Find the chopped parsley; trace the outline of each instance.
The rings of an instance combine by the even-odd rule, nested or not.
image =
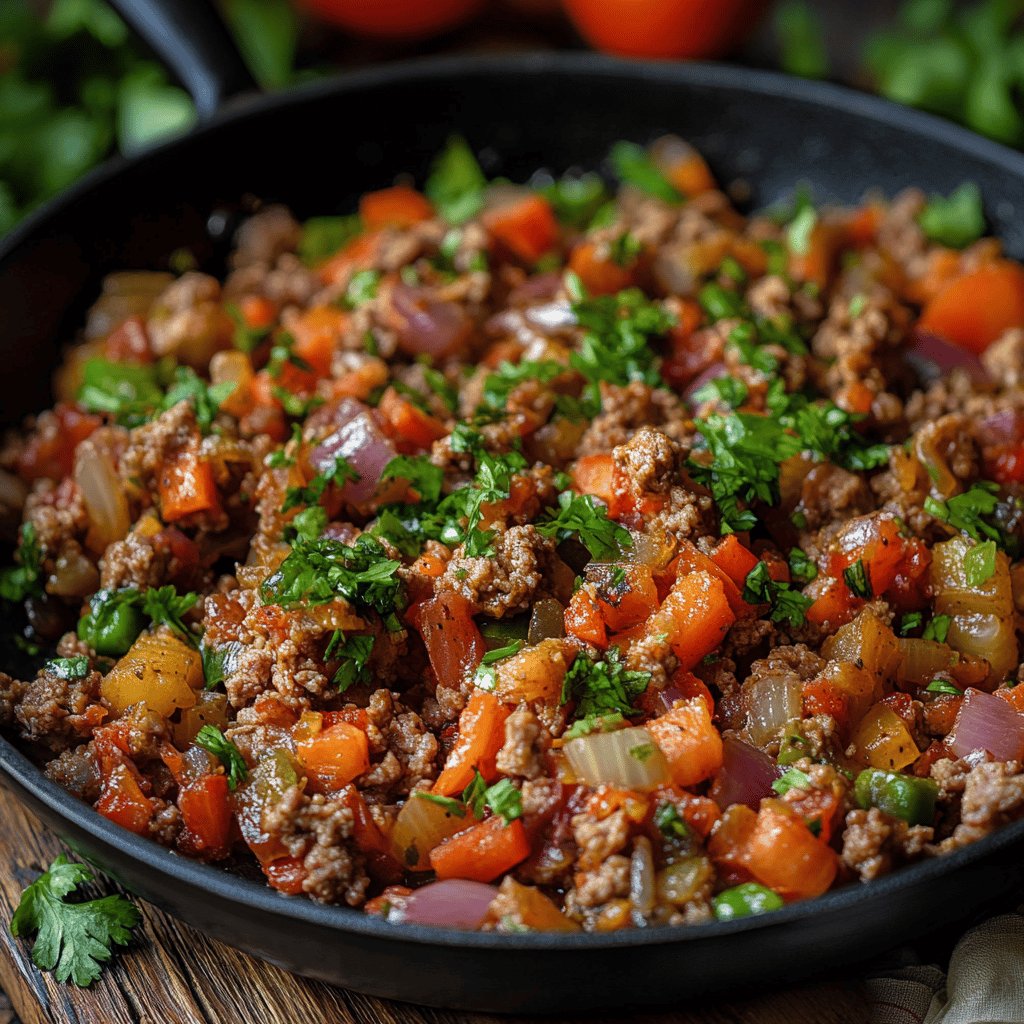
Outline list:
[[[933,616],[923,631],[922,638],[928,640],[933,640],[941,643],[945,643],[948,636],[949,629],[951,624],[951,618],[949,615],[939,614]]]
[[[965,578],[968,585],[974,587],[981,587],[995,574],[997,550],[995,542],[990,539],[976,544],[965,553],[963,563]]]
[[[952,248],[963,248],[977,240],[985,232],[985,221],[980,190],[974,182],[965,182],[947,197],[933,195],[918,216],[918,222],[930,240]]]
[[[667,179],[655,165],[646,149],[634,143],[621,141],[614,144],[609,155],[609,161],[616,176],[621,182],[631,185],[652,196],[668,203],[677,204],[683,200],[683,196]]]
[[[354,309],[372,300],[376,297],[382,275],[380,271],[369,269],[355,272],[350,279],[345,290],[343,301],[346,308]]]
[[[522,816],[522,798],[519,790],[510,779],[502,778],[489,788],[478,769],[474,769],[474,776],[461,795],[461,799],[445,797],[422,790],[415,791],[412,795],[418,798],[428,800],[443,807],[451,814],[459,818],[465,818],[467,811],[477,818],[483,818],[485,811],[489,809],[496,815],[502,816],[507,824]]]
[[[862,559],[857,559],[853,564],[843,570],[843,578],[850,591],[857,597],[869,600],[874,596],[869,573]]]
[[[70,658],[54,658],[46,662],[46,669],[52,674],[63,680],[76,680],[85,678],[89,672],[89,659],[85,656],[75,656]]]
[[[786,241],[791,252],[799,256],[807,255],[810,249],[811,239],[813,231],[818,222],[817,212],[809,202],[804,202],[799,208],[786,230]]]
[[[656,753],[656,746],[652,743],[644,743],[631,748],[628,751],[629,755],[643,764],[647,761]]]
[[[643,245],[636,237],[626,230],[609,243],[609,256],[612,263],[623,268],[631,266],[643,250]]]
[[[906,613],[902,616],[898,628],[898,632],[901,637],[906,637],[922,626],[924,617],[922,612],[917,611]]]
[[[0,570],[0,598],[9,602],[20,603],[30,596],[36,596],[42,593],[42,554],[34,525],[28,521],[21,525],[19,536],[19,543],[15,552],[16,564]]]
[[[944,679],[937,678],[931,681],[925,688],[927,692],[963,696],[963,691]]]
[[[358,481],[361,477],[344,456],[336,454],[325,468],[320,471],[303,487],[294,486],[287,489],[281,511],[286,512],[301,505],[315,505],[319,502],[329,486],[343,487],[348,481]]]
[[[567,175],[542,188],[541,192],[551,205],[554,212],[559,221],[572,227],[582,230],[590,226],[597,212],[608,203],[609,195],[604,180],[598,175],[591,172],[576,177]]]
[[[459,136],[453,136],[436,159],[431,172],[425,184],[424,190],[442,218],[451,224],[462,224],[478,214],[483,207],[487,180],[477,160],[465,139]]]
[[[324,660],[340,659],[340,663],[332,678],[332,684],[336,686],[339,692],[345,692],[354,685],[367,682],[370,678],[368,663],[375,644],[375,637],[371,635],[358,635],[346,637],[342,630],[334,630],[324,654]]]
[[[315,265],[332,256],[361,233],[363,226],[359,216],[354,214],[345,216],[327,216],[310,218],[303,223],[298,249],[300,257],[306,265]]]
[[[691,833],[688,825],[679,814],[678,810],[675,805],[669,802],[662,802],[656,809],[654,816],[654,823],[665,838],[670,839],[688,839]]]
[[[261,595],[265,604],[279,604],[284,607],[291,607],[302,603],[319,604],[342,598],[360,609],[376,611],[387,620],[403,607],[405,602],[404,587],[396,574],[401,564],[387,557],[385,550],[374,537],[364,533],[350,546],[330,538],[303,536],[297,537],[291,551],[278,568],[261,586]]]
[[[566,366],[553,360],[534,361],[525,360],[515,364],[504,360],[494,372],[490,373],[485,379],[479,412],[490,414],[504,414],[509,396],[518,385],[528,380],[535,380],[544,385],[566,371]]]
[[[800,627],[805,621],[805,614],[813,601],[799,591],[792,589],[788,583],[776,581],[771,577],[767,563],[759,561],[746,578],[742,595],[743,599],[751,604],[768,604],[771,608],[770,617],[773,622],[786,623],[792,627]]]
[[[227,773],[229,788],[233,791],[248,778],[248,769],[245,761],[237,747],[215,726],[206,724],[198,732],[193,740],[196,744],[215,756],[223,765]]]
[[[983,481],[973,484],[968,491],[942,501],[927,496],[922,507],[930,515],[945,522],[978,541],[985,538],[1000,542],[1003,538],[997,527],[986,521],[997,509],[999,488],[995,482]]]
[[[790,552],[788,562],[792,578],[799,583],[806,584],[814,580],[818,574],[817,565],[811,560],[801,548],[793,548]]]
[[[560,542],[574,536],[587,548],[594,559],[605,561],[616,559],[621,555],[622,550],[631,546],[632,540],[628,530],[608,518],[607,508],[591,495],[580,495],[570,491],[564,491],[558,496],[558,511],[551,510],[535,525],[542,535],[556,538]]]
[[[443,470],[431,463],[427,456],[397,456],[388,462],[381,475],[381,480],[394,479],[404,479],[416,492],[423,503],[435,504],[440,497],[444,476]]]
[[[159,588],[149,588],[142,595],[142,612],[151,619],[154,626],[163,624],[194,646],[198,645],[195,636],[183,621],[182,616],[194,607],[199,598],[198,593],[190,592],[180,596],[173,585],[167,585]]]
[[[709,282],[702,287],[697,296],[699,304],[709,321],[713,323],[723,319],[729,319],[743,317],[749,314],[749,310],[742,296],[734,290],[713,282]]]
[[[62,853],[51,864],[48,870],[25,889],[9,926],[14,937],[36,936],[32,951],[32,962],[42,970],[52,970],[59,983],[71,980],[78,986],[87,986],[99,978],[104,964],[111,958],[113,945],[127,945],[141,918],[140,913],[128,899],[118,894],[85,901],[67,902],[66,898],[82,885],[94,881],[95,876],[87,866],[70,862]]]
[[[174,379],[163,398],[163,409],[169,409],[182,401],[189,401],[194,409],[197,423],[203,434],[208,434],[221,405],[236,389],[237,383],[233,381],[212,384],[202,379],[189,367],[178,366],[175,370]]]
[[[618,649],[611,646],[601,660],[595,661],[584,655],[578,655],[564,678],[560,698],[562,705],[574,700],[576,722],[564,736],[573,738],[601,728],[610,719],[614,722],[638,713],[632,702],[646,691],[651,678],[648,672],[627,670]]]
[[[781,777],[772,783],[772,790],[780,796],[792,789],[806,789],[812,786],[810,777],[804,772],[796,768],[789,768]]]

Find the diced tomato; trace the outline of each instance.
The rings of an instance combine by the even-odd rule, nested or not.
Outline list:
[[[722,540],[712,552],[710,558],[736,585],[741,591],[744,586],[748,575],[757,566],[758,558],[742,544],[735,534],[730,534]]]
[[[590,587],[582,586],[571,598],[565,612],[565,629],[567,635],[602,649],[608,646],[607,628],[600,604]]]
[[[711,721],[710,709],[703,698],[697,697],[676,704],[673,709],[647,723],[646,727],[668,762],[673,782],[680,787],[693,786],[711,777],[722,767],[723,747],[721,736]]]
[[[814,680],[805,681],[802,685],[802,709],[804,717],[808,717],[822,714],[832,716],[842,728],[848,725],[849,708],[847,695],[827,680],[819,678]]]
[[[659,600],[651,570],[644,565],[616,566],[602,566],[597,576],[591,570],[588,574],[595,587],[596,601],[601,615],[608,629],[613,632],[627,630],[644,621],[656,610]]]
[[[178,847],[191,856],[201,856],[208,859],[222,859],[228,855],[231,843],[232,821],[227,777],[222,774],[210,774],[202,777],[180,789],[177,803],[182,815],[184,829],[178,838]]]
[[[431,866],[439,879],[460,878],[490,882],[526,858],[530,852],[530,844],[520,818],[508,823],[499,815],[495,815],[446,840],[432,850],[429,855]]]
[[[99,417],[85,413],[74,407],[59,402],[53,410],[54,418],[44,417],[36,431],[30,435],[24,449],[18,459],[17,467],[19,475],[29,481],[46,478],[58,481],[71,474],[74,464],[75,451],[79,443],[91,435],[103,423]]]
[[[1024,443],[1002,447],[993,457],[986,459],[986,465],[990,476],[1001,484],[1019,484],[1024,483]]]
[[[658,611],[649,621],[652,633],[667,633],[669,643],[683,668],[691,668],[720,645],[736,617],[729,605],[722,581],[708,572],[699,571],[680,578]]]
[[[1000,260],[980,267],[955,279],[935,295],[922,311],[919,327],[971,351],[981,353],[1008,329],[1024,326],[1024,266],[1008,260]]]
[[[276,859],[264,865],[263,870],[269,885],[276,890],[289,895],[300,895],[303,891],[303,885],[307,876],[307,872],[302,861],[298,858],[289,856]]]
[[[105,779],[100,796],[95,805],[95,811],[124,828],[140,835],[146,831],[154,813],[152,802],[143,792],[135,776],[125,764],[117,764]]]
[[[406,228],[432,217],[434,212],[432,204],[424,195],[409,186],[398,185],[368,193],[361,197],[359,205],[360,216],[367,230],[373,231],[387,227]]]
[[[136,316],[127,318],[108,335],[104,342],[104,357],[110,361],[142,364],[151,363],[154,357],[146,329],[145,319]]]
[[[161,505],[161,516],[167,522],[172,522],[194,513],[219,509],[220,502],[210,463],[193,452],[182,452],[169,458],[163,465],[158,482]]]
[[[288,327],[294,341],[291,352],[310,367],[315,378],[330,376],[334,353],[339,345],[349,319],[348,313],[334,306],[313,306],[290,321]],[[288,363],[282,370],[280,383],[290,390],[300,390],[315,384],[315,379],[310,381],[309,373],[299,370],[296,374],[296,368]]]
[[[863,601],[852,594],[842,579],[831,579],[825,588],[808,608],[805,614],[807,622],[819,625],[828,624],[834,629],[852,620],[857,610],[863,605]]]
[[[496,757],[504,742],[504,726],[510,712],[494,695],[482,690],[475,690],[459,717],[458,739],[448,756],[444,769],[433,786],[433,792],[448,796],[454,796],[462,792],[473,780],[475,771],[479,771],[486,781],[492,782],[497,772]]]
[[[483,223],[493,238],[525,262],[532,264],[555,246],[558,240],[558,224],[551,206],[545,198],[535,194],[531,194],[483,214]]]
[[[363,730],[344,721],[339,721],[322,730],[313,738],[297,744],[296,752],[315,788],[328,792],[334,792],[369,770],[370,765],[367,735]]]
[[[428,449],[433,443],[448,433],[447,427],[437,418],[421,409],[390,386],[382,395],[378,408],[387,432],[399,442],[404,442],[409,449],[405,454],[411,454]]]
[[[439,684],[454,688],[478,666],[486,650],[486,645],[472,615],[472,606],[461,595],[449,593],[426,601],[419,607],[418,624],[434,674]]]

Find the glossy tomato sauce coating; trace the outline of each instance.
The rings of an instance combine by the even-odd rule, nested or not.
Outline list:
[[[240,227],[225,281],[200,272],[113,274],[54,379],[58,402],[8,439],[0,461],[0,521],[17,551],[1,577],[11,672],[0,676],[0,721],[55,779],[116,823],[195,858],[262,871],[271,887],[412,922],[505,930],[597,930],[697,923],[763,912],[963,846],[1024,813],[1024,688],[1018,688],[1024,457],[1024,270],[984,234],[979,195],[969,183],[944,199],[910,191],[849,209],[816,208],[809,200],[747,218],[735,210],[698,154],[675,138],[644,149],[622,142],[610,153],[610,176],[488,184],[465,144],[454,140],[421,192],[403,183],[363,196],[357,214],[298,222],[282,206],[257,210]]]

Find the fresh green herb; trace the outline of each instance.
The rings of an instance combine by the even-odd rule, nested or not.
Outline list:
[[[804,772],[796,768],[789,768],[783,775],[772,783],[772,790],[781,797],[792,789],[808,789],[812,785],[810,777]]]
[[[736,377],[726,375],[714,379],[710,381],[695,392],[692,397],[695,408],[708,402],[720,402],[733,409],[741,407],[745,402],[748,396],[748,389],[745,383]]]
[[[42,554],[34,525],[28,521],[21,525],[19,533],[19,543],[15,552],[16,565],[0,569],[0,599],[15,603],[21,603],[28,597],[42,594]]]
[[[597,721],[615,715],[622,717],[638,714],[632,702],[647,689],[651,677],[649,672],[627,670],[618,649],[611,647],[601,660],[594,661],[584,655],[578,655],[564,678],[560,699],[563,705],[572,700],[576,702],[575,717],[583,723],[582,730],[591,731]],[[578,730],[573,736],[582,734]]]
[[[167,585],[159,588],[149,588],[142,594],[142,612],[151,619],[153,625],[165,625],[192,645],[197,647],[197,640],[192,632],[183,621],[182,616],[192,609],[198,600],[198,594],[191,592],[180,596],[173,585]]]
[[[801,206],[787,229],[786,236],[788,246],[791,252],[797,255],[807,255],[810,249],[812,233],[818,221],[818,215],[813,206],[808,203]]]
[[[460,800],[435,794],[427,790],[415,790],[411,795],[416,798],[422,799],[436,804],[444,808],[448,814],[461,819],[465,817],[467,812],[466,805]]]
[[[770,574],[767,563],[759,561],[746,578],[742,595],[744,600],[752,604],[767,604],[771,606],[770,617],[773,622],[785,623],[793,627],[800,627],[805,621],[805,614],[813,601],[798,591],[792,589],[788,583],[774,580]]]
[[[396,479],[405,480],[418,494],[422,503],[435,504],[440,497],[444,474],[441,468],[432,464],[427,456],[397,456],[388,462],[381,475],[381,480]]]
[[[126,945],[141,917],[139,911],[123,896],[116,894],[97,899],[71,903],[64,899],[82,885],[94,881],[95,876],[86,866],[70,862],[62,853],[51,864],[48,870],[25,889],[10,924],[11,933],[16,937],[36,936],[31,959],[41,970],[53,970],[59,983],[71,980],[78,986],[86,986],[99,978],[104,964],[111,958],[113,945]]]
[[[75,680],[85,678],[89,672],[89,659],[85,656],[76,656],[69,658],[56,658],[49,660],[46,664],[46,669],[53,675],[65,680]]]
[[[966,182],[945,198],[934,194],[918,216],[918,222],[930,240],[952,248],[962,248],[972,243],[984,234],[985,224],[980,191],[977,185],[972,182]]]
[[[828,76],[829,64],[823,27],[819,13],[805,0],[786,0],[776,8],[774,16],[774,30],[780,46],[780,62],[782,69],[791,74],[807,78],[820,79]]]
[[[702,287],[697,296],[699,304],[710,322],[714,323],[720,320],[743,317],[749,314],[749,310],[742,296],[736,291],[713,282],[709,282]]]
[[[372,300],[376,297],[381,277],[381,271],[369,269],[355,272],[349,280],[344,295],[344,305],[349,309],[354,309]]]
[[[234,790],[248,778],[248,769],[245,761],[237,747],[215,726],[207,724],[201,727],[193,740],[196,744],[215,756],[222,764],[226,770],[230,789]]]
[[[190,367],[176,367],[173,381],[163,399],[162,407],[166,410],[183,401],[189,401],[194,409],[197,423],[203,434],[208,434],[221,405],[236,389],[237,383],[233,381],[211,384],[202,380]]]
[[[363,228],[361,220],[357,214],[337,217],[316,217],[306,220],[303,225],[298,249],[300,257],[305,264],[312,266],[322,262],[340,250],[362,232]]]
[[[850,299],[848,307],[848,316],[852,319],[860,316],[866,308],[867,304],[867,297],[862,293],[857,293]]]
[[[523,812],[521,793],[510,779],[504,777],[486,790],[484,794],[484,801],[494,814],[500,815],[508,825],[514,820],[521,817]]]
[[[974,587],[979,587],[983,585],[995,574],[997,550],[995,541],[987,540],[976,544],[966,552],[963,563],[965,578],[968,585]]]
[[[655,166],[646,149],[634,143],[621,141],[614,144],[609,155],[609,160],[616,176],[622,182],[633,186],[656,198],[672,204],[679,204],[683,198],[680,192],[669,182],[661,171]]]
[[[204,677],[204,690],[211,691],[223,683],[234,658],[241,649],[242,644],[232,641],[223,646],[214,648],[201,643],[199,648],[201,657]]]
[[[929,515],[946,522],[979,542],[984,537],[998,542],[1002,540],[1002,535],[997,527],[986,521],[997,509],[999,488],[995,482],[984,481],[973,484],[968,491],[942,501],[927,496],[922,507]]]
[[[790,552],[788,562],[792,579],[802,584],[807,584],[814,580],[818,574],[817,565],[811,560],[801,548],[793,548]]]
[[[901,637],[906,637],[910,635],[917,629],[921,627],[924,618],[923,613],[919,612],[910,612],[903,615],[899,623],[898,632]]]
[[[680,815],[675,805],[669,802],[662,802],[656,809],[654,816],[654,823],[665,838],[670,839],[686,839],[690,837],[690,828]]]
[[[348,481],[358,481],[361,477],[344,456],[336,454],[325,468],[320,471],[303,487],[294,486],[287,489],[281,511],[286,512],[301,505],[315,505],[319,502],[329,486],[343,487]]]
[[[947,615],[939,614],[933,616],[925,628],[922,635],[922,639],[933,640],[942,643],[946,642],[951,622],[951,617]]]
[[[628,530],[608,518],[607,508],[590,495],[580,495],[570,491],[563,491],[558,498],[558,512],[549,511],[537,524],[538,531],[546,536],[554,537],[560,542],[575,536],[585,545],[594,559],[608,561],[619,557],[623,550],[631,546],[632,540]]]
[[[234,347],[244,353],[250,354],[269,337],[272,331],[272,325],[260,326],[253,326],[248,323],[239,308],[233,304],[225,304],[225,310],[235,325],[232,342]]]
[[[435,160],[432,171],[425,184],[425,192],[443,218],[451,224],[463,224],[482,210],[487,179],[467,142],[459,136],[453,136],[449,140],[446,147]]]
[[[722,261],[718,269],[718,274],[725,277],[739,285],[745,284],[748,279],[748,275],[740,263],[733,256],[727,256]]]
[[[858,559],[850,566],[843,570],[843,577],[852,594],[858,597],[869,600],[874,596],[869,573],[862,559]]]
[[[528,380],[533,380],[542,384],[546,384],[566,371],[566,366],[553,360],[535,361],[524,360],[517,364],[503,361],[494,372],[488,374],[485,379],[479,411],[488,414],[503,414],[506,410],[509,395],[520,384]]]
[[[340,663],[332,679],[332,683],[342,694],[354,685],[368,682],[370,678],[368,663],[375,644],[375,637],[371,635],[358,635],[346,637],[342,630],[335,630],[325,651],[324,660],[340,659]]]
[[[940,678],[935,678],[925,687],[925,691],[934,693],[949,694],[959,696],[963,696],[963,691],[948,681]]]
[[[578,177],[564,176],[541,189],[542,194],[548,199],[559,221],[572,227],[582,230],[590,226],[596,213],[608,202],[609,196],[605,183],[599,175],[592,173],[586,173]]]
[[[121,425],[131,427],[146,422],[163,401],[163,392],[157,380],[156,366],[116,362],[100,358],[93,358],[86,361],[83,367],[83,381],[77,396],[78,403],[88,411],[109,414]]]
[[[629,755],[642,763],[648,761],[655,753],[657,749],[653,743],[644,743],[631,748],[628,751]]]
[[[643,245],[636,237],[626,230],[609,243],[609,257],[614,264],[620,267],[628,267],[632,265],[643,250]]]

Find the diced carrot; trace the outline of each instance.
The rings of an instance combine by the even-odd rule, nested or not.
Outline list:
[[[208,859],[222,859],[228,855],[231,842],[232,824],[228,780],[224,774],[212,774],[203,776],[180,789],[177,802],[185,828],[178,838],[178,847],[192,856],[200,855]]]
[[[95,810],[105,817],[130,831],[140,834],[146,830],[154,813],[153,805],[143,792],[132,771],[124,764],[116,764],[105,778],[100,796],[95,805]]]
[[[276,890],[289,895],[300,895],[303,891],[303,885],[307,876],[307,872],[301,859],[294,857],[287,856],[272,861],[262,866],[269,885]]]
[[[261,295],[247,295],[240,300],[239,310],[246,324],[254,328],[265,328],[274,323],[278,312],[276,304],[271,300]]]
[[[627,630],[646,620],[656,609],[659,603],[658,594],[650,568],[643,565],[607,566],[599,579],[591,578],[595,585],[598,608],[608,629],[613,632]]]
[[[715,705],[713,696],[708,686],[700,679],[690,671],[678,668],[672,676],[670,685],[681,692],[684,697],[689,698],[699,697],[704,701],[708,708],[710,714],[714,715]]]
[[[647,723],[646,727],[667,759],[673,781],[680,786],[692,786],[711,777],[721,768],[723,760],[723,746],[720,734],[712,723],[708,706],[703,697],[695,697],[679,703],[671,710]]]
[[[296,744],[296,752],[310,779],[321,790],[331,792],[338,790],[368,770],[370,764],[366,732],[353,725],[342,721],[325,728],[312,738]]]
[[[530,194],[484,214],[483,223],[493,238],[518,257],[528,263],[534,263],[543,255],[552,249],[558,241],[558,224],[551,206],[545,198],[535,194]]]
[[[319,276],[325,284],[342,284],[349,280],[352,274],[363,269],[370,269],[379,250],[382,238],[380,231],[362,233],[347,244],[338,252],[329,257],[318,269]]]
[[[789,260],[789,272],[795,280],[817,285],[822,291],[828,286],[835,264],[841,238],[834,225],[819,222],[811,229],[805,252],[791,252]]]
[[[433,206],[425,196],[411,187],[400,185],[364,194],[360,199],[359,210],[360,216],[366,229],[372,231],[388,227],[406,228],[432,217],[434,213]]]
[[[1024,326],[1024,268],[1012,261],[999,261],[979,268],[955,280],[940,291],[926,306],[919,321],[919,327],[971,351],[981,353],[1007,330]]]
[[[622,266],[617,263],[596,243],[584,240],[574,248],[569,261],[569,268],[578,275],[588,292],[593,295],[607,295],[614,294],[636,283],[635,274],[631,266]]]
[[[446,426],[437,418],[417,407],[414,403],[403,397],[393,388],[389,386],[381,397],[378,409],[390,433],[401,441],[405,441],[415,449],[422,450],[429,448],[434,442],[448,433]]]
[[[330,374],[334,353],[338,346],[348,322],[348,313],[336,307],[323,305],[310,308],[289,322],[289,330],[294,340],[292,352],[312,368],[315,377],[325,377]],[[283,383],[288,387],[288,381],[283,379]]]
[[[410,567],[412,573],[433,578],[437,578],[444,574],[447,563],[442,559],[429,553],[423,552]]]
[[[583,456],[575,464],[572,471],[574,487],[579,493],[592,495],[599,498],[609,506],[615,501],[618,484],[614,460],[610,454]]]
[[[446,840],[429,853],[430,863],[438,879],[458,878],[489,882],[525,859],[530,854],[530,844],[520,818],[508,823],[499,815],[494,816]]]
[[[671,184],[685,196],[692,197],[704,192],[713,190],[718,186],[707,164],[699,152],[695,149],[691,149],[687,156],[670,167],[666,169],[665,174]]]
[[[831,715],[841,726],[847,726],[849,719],[849,697],[826,679],[819,678],[802,683],[802,710],[805,717],[823,714]]]
[[[197,512],[219,509],[220,502],[210,463],[192,452],[181,452],[163,463],[158,483],[161,506],[161,516],[165,522],[171,522]]]
[[[904,289],[908,298],[918,305],[925,306],[962,275],[961,255],[958,251],[946,248],[934,248],[927,257],[922,275],[905,282]]]
[[[680,543],[678,556],[673,564],[675,575],[679,577],[698,572],[705,572],[721,582],[728,605],[737,618],[749,617],[756,614],[756,608],[742,599],[742,589],[745,582],[745,575],[738,584],[713,556],[709,557],[702,552],[691,541],[684,541]]]
[[[478,770],[487,782],[493,780],[497,773],[495,759],[504,742],[504,726],[510,712],[493,694],[480,690],[475,690],[460,715],[458,740],[449,754],[444,768],[434,785],[432,791],[445,796],[454,796],[462,792],[474,779],[474,770]]]
[[[154,357],[147,331],[145,319],[137,315],[123,320],[107,337],[104,342],[104,354],[107,359],[113,361],[145,364],[152,363]]]
[[[744,586],[748,575],[756,567],[758,560],[756,556],[744,546],[734,534],[730,534],[723,539],[711,553],[710,559],[725,572],[741,591]]]
[[[736,617],[729,605],[722,581],[706,571],[698,571],[682,577],[678,580],[658,611],[650,620],[651,633],[665,632],[682,668],[690,669],[720,645]]]
[[[762,277],[767,271],[767,254],[763,246],[754,240],[740,237],[736,237],[732,239],[731,252],[733,256],[750,277]]]
[[[847,243],[854,247],[861,248],[871,245],[874,241],[884,216],[884,209],[877,203],[867,203],[852,213],[847,222],[846,227]]]
[[[842,579],[833,579],[808,608],[805,614],[806,620],[811,623],[821,625],[828,623],[833,629],[850,621],[863,602],[852,594]]]
[[[455,687],[478,666],[486,650],[484,640],[472,616],[472,606],[461,595],[449,593],[424,602],[419,609],[419,627],[435,677],[442,686]]]
[[[775,890],[786,899],[803,899],[820,895],[829,889],[835,877],[838,865],[836,854],[826,843],[812,833],[803,819],[780,800],[763,800],[746,847],[746,866],[757,881]]]
[[[583,586],[573,594],[565,613],[565,629],[567,635],[601,648],[607,647],[608,643],[607,629],[600,604],[589,587]]]

